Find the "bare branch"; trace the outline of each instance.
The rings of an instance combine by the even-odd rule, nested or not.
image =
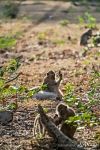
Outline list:
[[[10,82],[11,82],[16,79],[22,74],[20,73],[19,72],[16,76],[11,79],[8,80],[4,83],[7,84]]]

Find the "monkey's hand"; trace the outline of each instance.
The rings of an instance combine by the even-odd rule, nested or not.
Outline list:
[[[62,80],[62,74],[60,70],[59,73],[60,80]]]
[[[56,113],[55,116],[53,118],[54,121],[53,121],[56,126],[59,126],[57,125],[61,124],[62,120],[61,117],[59,117]]]
[[[61,71],[58,72],[59,78],[56,83],[57,83],[58,87],[62,79],[62,75]]]

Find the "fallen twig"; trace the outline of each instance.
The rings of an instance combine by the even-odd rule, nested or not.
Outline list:
[[[16,79],[22,74],[20,73],[18,74],[14,77],[13,78],[6,81],[5,84],[9,84],[7,83],[11,82]]]

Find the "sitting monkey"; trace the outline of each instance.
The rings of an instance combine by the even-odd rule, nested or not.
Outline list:
[[[88,44],[88,41],[89,39],[92,35],[92,29],[87,30],[85,33],[82,34],[80,41],[80,45],[83,45],[84,46]]]
[[[75,112],[72,108],[67,105],[63,103],[61,103],[57,105],[56,109],[56,113],[54,117],[54,121],[55,125],[59,126],[60,124],[60,130],[67,136],[72,139],[73,139],[73,137],[77,128],[77,123],[68,123],[64,121],[68,120],[69,117],[71,117],[75,116]]]
[[[55,75],[54,71],[49,71],[44,79],[43,84],[43,85],[47,85],[47,87],[45,91],[47,92],[51,92],[56,94],[57,95],[57,99],[60,100],[62,99],[63,95],[59,88],[60,83],[62,79],[62,74],[59,70],[59,78],[56,82]]]
[[[47,86],[45,90],[41,90],[35,94],[34,93],[33,98],[35,98],[39,100],[44,100],[48,99],[55,100],[62,100],[63,95],[59,88],[60,83],[62,79],[62,75],[60,71],[59,72],[59,78],[57,82],[55,78],[55,73],[53,71],[49,71],[46,75],[45,79],[44,77],[43,85],[46,85]],[[37,87],[35,88],[37,89],[33,88],[29,90],[39,89],[39,87]]]
[[[61,103],[57,105],[56,109],[56,113],[53,118],[49,117],[49,118],[58,128],[60,124],[60,131],[61,131],[67,136],[72,139],[73,139],[73,137],[77,128],[77,124],[75,123],[67,123],[65,122],[69,117],[74,116],[75,116],[75,111],[67,105],[63,104],[65,103]],[[42,122],[40,118],[40,115],[37,115],[34,121],[33,134],[33,135],[35,138],[38,133],[43,136],[45,136],[47,131],[46,130],[46,129]],[[49,135],[50,137],[50,134]]]

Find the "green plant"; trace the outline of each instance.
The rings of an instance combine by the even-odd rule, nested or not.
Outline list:
[[[62,20],[61,22],[60,20],[60,25],[65,26],[67,26],[69,24],[69,20]]]
[[[61,39],[55,39],[53,42],[54,44],[59,45],[64,45],[65,44],[65,40]]]
[[[9,105],[8,103],[7,109],[10,110],[15,110],[16,108],[16,104],[14,103],[10,103]]]
[[[42,32],[38,33],[38,37],[37,35],[38,39],[39,40],[46,40],[46,33],[45,32]]]
[[[17,72],[17,70],[20,66],[21,65],[19,59],[13,59],[11,60],[10,60],[9,64],[6,68],[7,72],[10,73],[14,73],[16,70]]]
[[[92,38],[92,43],[95,45],[93,46],[98,46],[100,43],[100,35],[97,36]]]
[[[5,17],[11,18],[12,19],[16,18],[17,15],[19,10],[19,5],[18,4],[13,2],[14,1],[9,0],[11,1],[9,1],[5,4],[3,13]]]
[[[13,48],[11,47],[15,46],[16,42],[17,42],[15,38],[11,37],[0,37],[0,49]]]
[[[85,12],[83,16],[79,16],[78,19],[80,24],[86,24],[87,29],[88,28],[92,28],[92,29],[96,28],[96,20],[90,13],[86,12]]]
[[[1,68],[0,69],[0,101],[4,101],[4,100],[8,99],[14,95],[16,95],[18,89],[16,88],[11,87],[8,83],[9,83],[15,79],[18,77],[16,77],[12,78],[12,75],[15,74],[15,73],[19,67],[20,65],[19,61],[17,60],[11,60],[8,65]]]
[[[43,134],[39,133],[36,135],[36,139],[38,140],[42,140],[44,138]]]
[[[95,69],[92,75],[90,82],[89,80],[90,90],[89,89],[88,94],[91,104],[92,102],[94,106],[94,104],[99,104],[99,98],[100,100],[99,93],[100,84],[99,80],[100,76],[100,72],[99,71],[95,71]]]
[[[99,124],[99,118],[98,113],[96,115],[95,109],[94,107],[98,106],[100,102],[99,101],[100,97],[98,96],[99,92],[100,85],[99,80],[100,76],[100,72],[96,71],[96,72],[94,71],[89,82],[90,87],[88,92],[84,94],[87,94],[87,99],[89,100],[85,101],[84,102],[81,98],[81,97],[77,96],[79,97],[78,99],[75,95],[75,92],[73,84],[70,83],[66,84],[65,89],[65,94],[64,98],[66,103],[70,105],[72,107],[73,105],[75,109],[76,108],[77,115],[73,117],[70,117],[67,121],[66,119],[66,123],[75,123],[77,122],[79,126],[79,130],[83,128],[85,128],[85,126],[91,127],[95,126]],[[96,110],[98,111],[98,109]]]
[[[81,16],[78,16],[79,23],[82,25],[85,23],[84,20],[85,19]]]
[[[70,105],[71,105],[76,102],[76,98],[77,99],[74,93],[74,88],[73,84],[69,83],[68,82],[65,86],[65,93],[64,98],[65,102],[66,102]]]
[[[82,113],[76,113],[78,114],[72,117],[69,117],[65,122],[70,124],[70,123],[74,124],[74,122],[76,126],[76,122],[77,123],[79,127],[80,130],[81,128],[80,127],[83,127],[83,125],[85,129],[85,126],[92,127],[92,126],[97,125],[98,125],[98,121],[94,114],[89,110],[85,108],[84,109],[84,110],[80,112]]]

